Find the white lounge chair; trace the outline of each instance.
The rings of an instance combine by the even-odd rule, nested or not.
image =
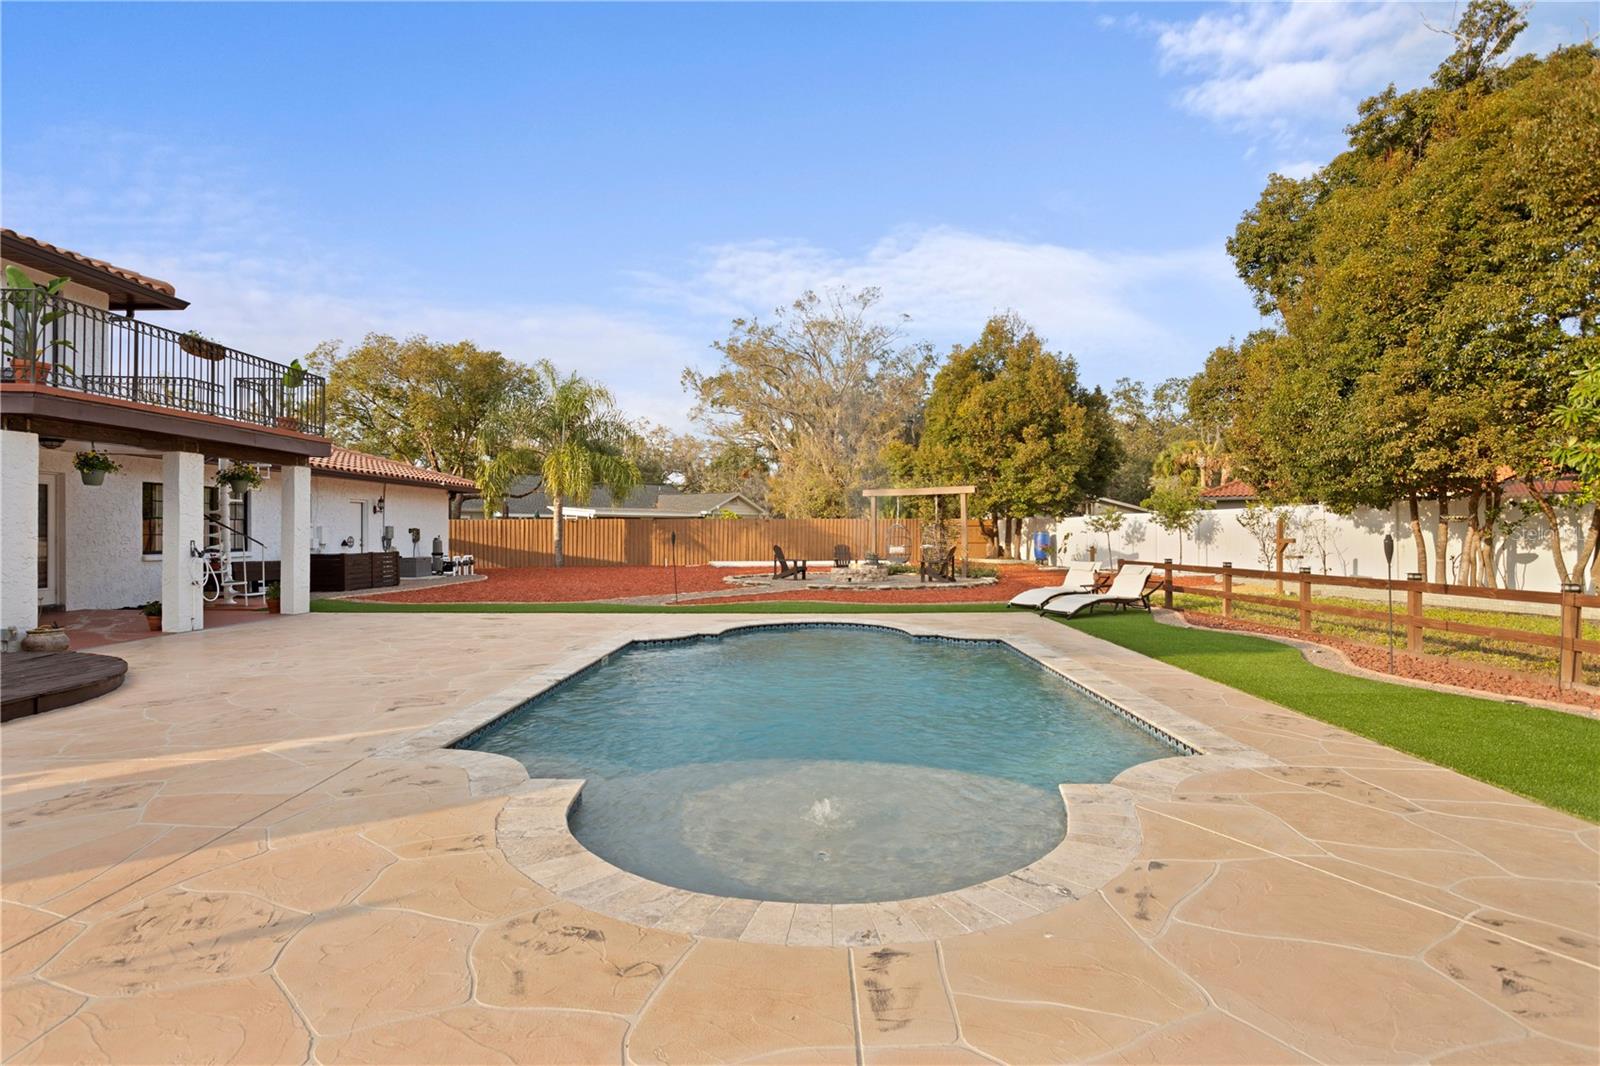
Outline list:
[[[1096,572],[1093,562],[1073,562],[1069,567],[1058,586],[1046,586],[1024,590],[1009,601],[1009,606],[1018,607],[1039,608],[1053,598],[1063,595],[1076,593],[1080,594],[1093,591],[1096,580]]]
[[[1043,605],[1040,611],[1070,617],[1100,604],[1111,604],[1118,607],[1142,606],[1149,610],[1149,595],[1144,588],[1153,570],[1152,566],[1123,566],[1105,592],[1058,596]]]

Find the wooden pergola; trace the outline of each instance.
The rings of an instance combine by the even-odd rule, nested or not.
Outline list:
[[[948,485],[941,486],[914,488],[880,488],[863,490],[861,494],[870,501],[870,515],[872,522],[872,553],[878,554],[878,498],[919,497],[954,495],[959,497],[961,532],[961,560],[963,577],[968,576],[968,553],[967,498],[975,492],[975,485]]]

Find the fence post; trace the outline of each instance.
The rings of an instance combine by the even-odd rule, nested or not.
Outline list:
[[[1407,651],[1419,653],[1423,650],[1423,629],[1420,623],[1423,616],[1422,608],[1423,594],[1421,586],[1423,574],[1410,571],[1407,575],[1407,601],[1405,621]]]
[[[1225,619],[1231,619],[1233,615],[1233,578],[1231,562],[1222,562],[1222,567],[1224,572],[1222,576],[1222,614]]]
[[[1312,632],[1311,591],[1311,583],[1310,578],[1311,568],[1302,566],[1299,570],[1299,632],[1308,634]]]
[[[1577,645],[1581,632],[1581,608],[1577,600],[1583,588],[1577,583],[1568,583],[1561,586],[1560,621],[1560,640],[1558,672],[1558,685],[1577,683],[1581,678],[1580,657]]]
[[[1164,608],[1173,609],[1173,573],[1172,560],[1168,557],[1164,562],[1164,576],[1163,580],[1164,600]]]

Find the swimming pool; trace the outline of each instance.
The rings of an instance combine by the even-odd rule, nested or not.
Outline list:
[[[570,829],[588,849],[621,868],[662,884],[709,894],[791,902],[842,903],[899,899],[958,889],[1023,867],[1057,846],[1066,830],[1059,782],[1105,782],[1130,765],[1176,754],[1175,749],[1000,642],[914,638],[892,630],[842,624],[751,627],[715,637],[635,645],[513,710],[456,745],[516,757],[533,777],[586,779]]]

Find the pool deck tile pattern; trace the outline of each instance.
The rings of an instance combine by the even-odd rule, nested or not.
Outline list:
[[[677,1063],[1286,1062],[1594,1063],[1600,1054],[1600,828],[1030,615],[884,615],[884,624],[960,636],[1002,638],[1157,725],[1188,731],[1207,756],[1146,763],[1119,776],[1115,802],[1098,785],[1064,789],[1099,880],[1056,906],[1053,887],[1002,878],[941,900],[824,908],[697,897],[594,868],[567,834],[546,830],[578,783],[529,783],[518,765],[441,745],[631,639],[671,637],[750,619],[659,615],[316,615],[280,619],[266,648],[245,628],[125,645],[131,677],[121,690],[82,706],[5,725],[0,741],[0,1057],[19,1062],[574,1062]],[[1137,844],[1127,849],[1126,810],[1137,820]]]

